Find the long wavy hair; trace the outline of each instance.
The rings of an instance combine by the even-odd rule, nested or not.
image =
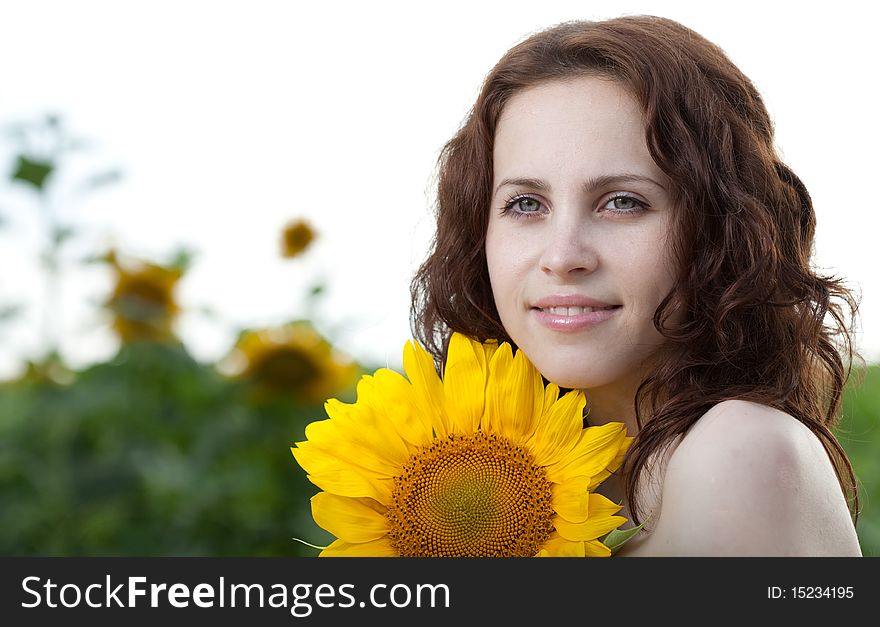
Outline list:
[[[639,522],[638,485],[652,458],[685,432],[712,406],[727,399],[744,399],[779,409],[795,417],[819,437],[831,459],[854,520],[858,517],[858,485],[847,455],[831,431],[840,419],[842,390],[851,372],[858,301],[839,277],[818,275],[811,267],[816,215],[807,188],[775,152],[773,125],[758,91],[718,46],[673,20],[650,16],[630,16],[598,22],[572,21],[535,33],[508,51],[488,74],[476,102],[457,134],[443,148],[438,163],[437,226],[430,253],[413,278],[411,321],[415,336],[434,356],[440,370],[451,331],[460,332],[483,341],[492,338],[513,343],[501,323],[494,303],[485,256],[485,239],[490,209],[494,135],[503,107],[514,94],[547,81],[596,76],[615,80],[631,93],[643,109],[649,153],[671,182],[674,232],[671,250],[680,273],[677,282],[655,311],[653,324],[666,339],[658,366],[639,387],[633,403],[639,430],[621,470],[634,521]],[[684,319],[671,325],[671,314],[680,308]]]

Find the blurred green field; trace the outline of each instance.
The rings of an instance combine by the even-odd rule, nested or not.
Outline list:
[[[224,378],[211,367],[194,362],[180,345],[137,343],[124,347],[113,361],[88,368],[70,385],[59,385],[43,380],[8,383],[0,389],[0,555],[232,556],[314,555],[316,550],[291,540],[294,535],[324,545],[328,535],[311,522],[308,499],[315,491],[289,452],[289,445],[302,439],[306,423],[323,417],[323,407],[280,397],[255,403],[248,383]]]
[[[864,556],[880,556],[880,365],[875,364],[866,368],[857,375],[861,379],[856,386],[850,386],[844,397],[844,408],[842,421],[836,435],[849,455],[861,487],[860,491],[861,507],[857,528]]]
[[[143,343],[126,344],[112,361],[90,367],[62,385],[37,376],[0,385],[0,555],[275,556],[316,555],[316,550],[291,539],[297,537],[320,546],[333,539],[310,520],[309,497],[316,492],[290,454],[289,445],[303,438],[305,424],[324,417],[322,405],[297,402],[293,396],[257,399],[248,383],[220,375],[214,366],[196,363],[179,344]],[[862,512],[858,527],[864,555],[880,556],[880,432],[880,366],[871,367],[859,388],[847,392],[840,435],[862,484]],[[350,401],[353,389],[339,396]]]

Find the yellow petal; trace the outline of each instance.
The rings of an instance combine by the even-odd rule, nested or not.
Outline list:
[[[589,493],[589,507],[591,516],[608,516],[616,514],[622,507],[622,505],[615,503],[603,495],[596,493]]]
[[[571,541],[561,537],[557,532],[553,532],[550,539],[538,553],[535,557],[611,557],[611,550],[599,540],[585,541]]]
[[[614,473],[622,466],[626,452],[634,438],[630,437],[626,437],[621,447],[617,457],[602,471],[593,477],[588,487],[588,490],[592,491],[603,481]]]
[[[417,450],[430,444],[433,436],[430,418],[419,410],[414,399],[414,392],[410,383],[399,373],[383,367],[375,372],[373,380],[379,393],[369,397],[381,402],[383,411],[392,418],[393,426],[404,440]]]
[[[554,510],[559,516],[572,523],[580,523],[585,521],[590,514],[589,505],[589,494],[587,489],[590,479],[589,477],[577,477],[562,484],[551,484],[551,503]]]
[[[583,411],[586,401],[583,393],[579,391],[570,391],[550,407],[550,411],[546,412],[537,426],[535,433],[530,442],[530,447],[536,464],[540,466],[548,466],[556,463],[569,453],[578,441],[583,429]]]
[[[543,409],[544,395],[543,382],[540,375],[527,359],[524,353],[520,350],[513,356],[510,344],[504,343],[495,352],[489,365],[489,376],[487,386],[487,408],[484,429],[504,436],[514,443],[525,443],[532,436],[537,421]]]
[[[611,550],[599,540],[584,541],[585,557],[611,557]]]
[[[389,504],[393,480],[389,477],[382,477],[350,462],[335,457],[308,442],[301,442],[290,449],[296,460],[307,473],[307,478],[322,490],[346,497],[366,497],[373,498],[384,505]]]
[[[482,347],[484,352],[487,364],[490,362],[495,352],[500,345],[497,340],[488,340],[482,343]]]
[[[568,454],[557,463],[546,467],[547,477],[551,482],[562,483],[571,478],[578,476],[595,476],[607,468],[617,457],[621,448],[625,445],[626,432],[623,423],[611,422],[604,425],[586,428],[581,433],[580,439]]]
[[[363,543],[378,539],[387,535],[389,528],[387,521],[384,516],[358,499],[344,497],[324,492],[319,492],[312,497],[311,502],[312,515],[318,525],[341,540],[352,543]]]
[[[556,532],[553,532],[548,539],[542,546],[536,557],[585,557],[584,541],[571,541],[564,538]]]
[[[568,540],[587,541],[596,540],[626,522],[626,518],[614,515],[622,509],[621,505],[616,504],[601,494],[589,493],[589,517],[585,521],[578,523],[569,522],[560,516],[554,517],[553,521],[557,531]]]
[[[452,432],[451,427],[446,415],[442,383],[435,369],[433,357],[416,342],[408,341],[405,346],[403,359],[405,372],[413,387],[416,405],[430,421],[437,437],[445,437]]]
[[[443,380],[446,403],[450,420],[456,432],[471,435],[479,425],[484,411],[484,402],[486,390],[487,365],[484,351],[481,345],[458,333],[453,333],[450,339]]]
[[[544,391],[544,402],[543,404],[542,415],[547,414],[552,406],[557,402],[560,390],[558,386],[551,382],[546,385]]]
[[[345,419],[338,418],[311,422],[305,429],[305,434],[309,442],[315,447],[327,452],[329,456],[338,458],[364,468],[378,475],[388,477],[396,476],[407,459],[408,454],[399,437],[394,434],[390,435],[377,426],[360,425]],[[342,404],[333,399],[327,402],[327,407],[331,409],[334,403]],[[335,409],[330,411],[338,414]],[[382,442],[388,442],[385,447]]]
[[[586,521],[578,523],[569,522],[560,516],[553,517],[553,523],[560,535],[569,540],[575,540],[588,541],[597,539],[626,522],[626,517],[613,515],[621,510],[622,506],[617,504],[600,494],[591,493],[589,497],[589,507],[590,514]]]
[[[619,516],[603,516],[595,517],[591,515],[587,520],[581,523],[571,523],[558,516],[554,518],[553,522],[556,529],[560,535],[569,540],[578,541],[586,541],[595,540],[626,522],[627,518]]]
[[[389,371],[379,373],[375,376],[363,376],[357,387],[358,400],[354,406],[330,399],[325,405],[328,414],[345,425],[346,432],[351,427],[358,438],[371,447],[388,450],[388,456],[401,466],[418,446],[407,439],[424,440],[429,429],[429,420],[415,404],[411,386],[400,375],[394,376]],[[409,388],[402,388],[398,385],[401,381]]]
[[[512,361],[512,353],[510,345],[505,343],[495,350],[489,364],[489,369],[486,394],[486,409],[481,422],[481,429],[487,432],[502,433],[504,419],[501,418],[505,407],[503,396],[498,390],[498,381],[503,381],[503,377]]]
[[[391,542],[386,538],[381,538],[370,542],[354,544],[345,542],[341,540],[336,540],[323,550],[318,557],[399,557],[397,551],[391,546]]]

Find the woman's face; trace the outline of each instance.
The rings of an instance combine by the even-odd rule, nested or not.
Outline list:
[[[667,241],[671,226],[669,183],[648,152],[641,109],[635,100],[617,83],[593,76],[546,83],[521,91],[504,106],[495,135],[493,196],[486,241],[488,268],[496,305],[504,328],[546,378],[560,386],[628,396],[629,403],[648,366],[648,361],[663,340],[652,324],[653,313],[676,279]]]

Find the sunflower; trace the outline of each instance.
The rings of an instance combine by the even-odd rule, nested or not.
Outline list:
[[[161,341],[173,341],[175,337],[173,326],[180,309],[174,294],[177,285],[183,273],[180,268],[162,266],[149,263],[141,263],[132,267],[125,267],[118,261],[115,251],[106,254],[106,261],[112,265],[116,273],[116,282],[111,295],[104,304],[113,314],[112,326],[122,341],[126,343],[138,340]]]
[[[562,395],[555,383],[544,386],[542,377],[520,350],[514,354],[509,344],[478,343],[456,333],[451,337],[443,379],[437,376],[432,357],[417,343],[408,341],[403,351],[406,377],[388,368],[360,378],[356,402],[348,405],[332,398],[325,405],[329,419],[309,423],[303,440],[290,449],[311,482],[322,490],[311,498],[313,520],[338,539],[322,550],[320,556],[499,557],[558,556],[609,556],[612,550],[600,540],[625,522],[618,505],[592,490],[620,466],[630,441],[621,422],[583,428],[584,394],[575,390]]]
[[[301,253],[309,246],[316,236],[315,232],[306,221],[300,219],[289,223],[282,231],[281,251],[282,257],[289,258],[296,257]]]
[[[225,367],[232,376],[252,383],[258,396],[263,399],[281,396],[293,396],[310,403],[317,403],[354,385],[360,370],[358,365],[341,354],[306,321],[298,321],[277,328],[249,330],[242,333],[231,354],[225,361]]]

